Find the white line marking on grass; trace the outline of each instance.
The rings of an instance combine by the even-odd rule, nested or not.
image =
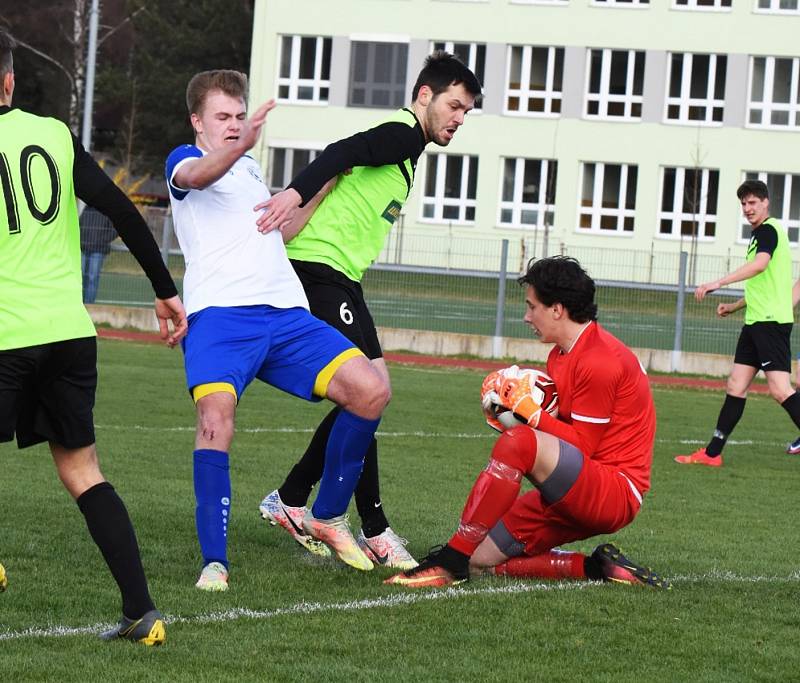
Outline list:
[[[409,437],[424,438],[481,439],[497,439],[496,433],[488,428],[485,432],[475,433],[450,433],[415,431],[403,432],[378,431],[377,436],[387,438],[405,438]],[[143,425],[96,425],[95,429],[102,429],[123,431],[128,430],[151,432],[195,432],[195,426],[160,427]],[[254,428],[238,428],[236,433],[248,433],[252,434],[267,433],[306,434],[316,431],[310,428],[280,427],[256,427]],[[738,446],[784,446],[788,442],[782,441],[748,440],[728,440],[725,445]],[[707,443],[708,439],[666,439],[658,438],[656,444],[702,445]]]
[[[203,624],[229,622],[241,619],[265,620],[279,617],[315,613],[351,611],[380,608],[391,608],[434,601],[498,595],[579,590],[603,587],[601,582],[546,582],[530,583],[514,581],[504,585],[476,588],[457,588],[420,592],[402,592],[382,597],[335,603],[303,602],[287,607],[268,610],[256,610],[244,607],[232,608],[228,610],[185,617],[177,615],[168,615],[164,618],[168,624]],[[729,571],[716,569],[701,575],[689,575],[670,577],[673,583],[763,583],[772,584],[800,582],[800,569],[787,576],[741,576]],[[80,627],[53,626],[43,627],[31,627],[18,631],[0,632],[0,641],[95,634],[111,627],[107,622]]]
[[[430,438],[477,439],[496,439],[496,434],[487,428],[486,433],[447,433],[415,431],[403,432],[389,432],[379,431],[375,434],[380,437],[391,438],[403,438],[407,437]],[[151,432],[195,432],[195,427],[158,427],[142,425],[95,425],[95,429],[104,429],[122,431],[129,430]],[[313,433],[316,429],[308,428],[278,427],[273,428],[267,427],[257,427],[255,428],[237,428],[235,432],[256,434],[261,433],[279,433],[300,434]]]
[[[288,607],[269,610],[255,610],[243,607],[234,608],[224,611],[186,617],[175,615],[164,616],[167,624],[202,624],[228,622],[243,619],[265,620],[283,616],[301,615],[313,613],[360,610],[378,608],[389,608],[432,601],[454,599],[476,596],[571,590],[580,590],[603,585],[599,583],[557,582],[542,583],[519,583],[475,589],[451,588],[436,591],[397,593],[383,597],[365,599],[340,603],[301,602]],[[96,634],[113,626],[108,623],[98,623],[93,625],[78,627],[55,626],[41,627],[32,627],[18,631],[0,632],[0,641],[34,638]]]

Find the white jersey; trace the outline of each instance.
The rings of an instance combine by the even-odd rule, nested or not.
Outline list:
[[[261,177],[260,167],[249,155],[240,157],[224,176],[203,190],[184,190],[173,185],[174,175],[183,163],[204,156],[204,151],[193,145],[183,145],[170,153],[166,163],[166,174],[176,234],[185,260],[186,270],[183,282],[183,299],[188,315],[210,306],[228,307],[266,304],[278,308],[309,307],[303,288],[287,257],[281,233],[276,230],[266,234],[258,233],[253,207],[269,198],[270,194]]]

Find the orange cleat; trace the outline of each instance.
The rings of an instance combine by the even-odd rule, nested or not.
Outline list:
[[[469,580],[468,557],[445,545],[432,549],[417,567],[408,570],[394,575],[382,582],[389,585],[398,585],[408,588],[443,587],[460,584]]]
[[[705,448],[701,448],[689,455],[679,455],[674,458],[675,462],[682,464],[692,464],[703,465],[711,467],[721,467],[723,464],[723,460],[721,455],[715,456],[707,456]]]

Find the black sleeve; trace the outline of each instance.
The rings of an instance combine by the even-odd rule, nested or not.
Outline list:
[[[753,232],[756,240],[756,253],[767,253],[771,258],[778,244],[778,237],[776,229],[773,225],[764,222]]]
[[[163,300],[177,295],[177,289],[162,259],[157,245],[146,223],[134,205],[99,166],[73,134],[74,157],[73,177],[76,196],[88,205],[93,207],[109,218],[113,222],[114,227],[149,279],[157,297]]]
[[[313,198],[326,182],[346,170],[358,166],[371,166],[375,167],[400,163],[410,158],[416,161],[424,148],[424,139],[418,125],[414,128],[403,122],[387,122],[368,130],[338,141],[331,144],[308,166],[295,177],[289,186],[297,191],[301,196],[303,205]]]

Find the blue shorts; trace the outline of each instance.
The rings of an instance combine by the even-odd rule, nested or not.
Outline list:
[[[188,388],[196,401],[203,396],[219,391],[234,391],[237,402],[254,377],[286,392],[308,400],[318,400],[325,397],[329,381],[337,369],[350,358],[364,355],[350,341],[334,328],[312,316],[308,310],[299,307],[284,309],[264,305],[232,307],[208,307],[189,316],[189,331],[182,343]]]

